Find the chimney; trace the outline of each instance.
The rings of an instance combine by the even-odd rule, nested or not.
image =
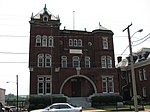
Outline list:
[[[122,61],[122,57],[120,56],[117,57],[118,63]]]

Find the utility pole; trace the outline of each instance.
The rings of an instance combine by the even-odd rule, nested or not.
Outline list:
[[[134,104],[135,108],[135,112],[138,112],[138,105],[137,96],[136,83],[135,77],[134,66],[133,56],[132,49],[131,40],[130,33],[130,29],[129,29],[131,25],[132,27],[132,22],[129,26],[128,24],[128,27],[123,30],[123,33],[126,29],[128,33],[129,44],[130,54],[131,68],[132,84],[133,92]]]
[[[18,112],[18,75],[16,75],[16,79],[17,91],[17,112]]]

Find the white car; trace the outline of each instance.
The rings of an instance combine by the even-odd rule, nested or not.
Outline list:
[[[39,109],[30,111],[31,112],[82,112],[82,107],[75,107],[67,103],[55,103],[43,109]]]

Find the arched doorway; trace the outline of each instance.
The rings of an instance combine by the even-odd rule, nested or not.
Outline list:
[[[75,75],[68,77],[62,84],[60,88],[60,94],[68,93],[66,94],[65,95],[73,97],[89,96],[90,95],[94,93],[97,93],[97,89],[94,83],[91,79],[86,76],[82,75]]]

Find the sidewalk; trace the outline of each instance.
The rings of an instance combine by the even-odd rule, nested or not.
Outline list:
[[[90,109],[88,110],[83,110],[83,112],[136,112],[134,111],[111,111],[98,109]],[[138,112],[150,112],[150,109],[146,109],[144,110]]]
[[[147,109],[139,111],[140,112],[150,112],[150,109]],[[113,111],[116,112],[136,112],[134,111]],[[107,112],[107,111],[106,110],[106,112]]]

